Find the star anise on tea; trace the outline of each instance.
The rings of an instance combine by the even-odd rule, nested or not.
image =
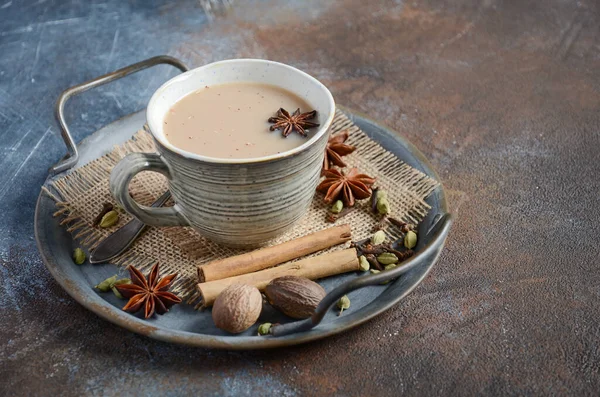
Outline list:
[[[341,157],[349,154],[355,151],[357,147],[343,143],[348,139],[349,134],[347,130],[346,130],[333,135],[329,139],[326,147],[326,151],[323,164],[323,170],[326,171],[333,165],[340,167],[346,167],[347,165],[342,159]]]
[[[150,317],[155,313],[162,314],[166,313],[170,307],[181,302],[181,299],[174,294],[168,291],[177,275],[178,274],[169,274],[159,279],[159,267],[156,263],[152,268],[147,279],[138,269],[130,265],[128,268],[132,284],[126,284],[116,285],[117,290],[130,301],[123,307],[123,310],[132,313],[138,312],[143,307],[144,311],[144,315],[146,319]]]
[[[319,126],[320,124],[309,121],[315,118],[318,112],[315,110],[309,112],[301,113],[299,108],[292,114],[282,108],[280,108],[277,112],[276,116],[268,118],[268,123],[275,123],[269,127],[270,131],[274,131],[278,129],[282,130],[282,134],[285,138],[294,130],[302,136],[306,137],[307,135],[305,129],[307,129]]]
[[[354,206],[355,200],[365,199],[371,196],[371,185],[375,182],[375,178],[359,173],[358,168],[352,168],[349,172],[345,174],[335,169],[330,169],[324,172],[325,179],[317,186],[317,191],[325,193],[324,201],[329,204],[339,199],[341,199],[346,207]]]

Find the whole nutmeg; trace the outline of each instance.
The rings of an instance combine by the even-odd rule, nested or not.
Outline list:
[[[220,293],[214,303],[212,310],[212,317],[215,324],[218,328],[228,332],[236,334],[244,331],[251,327],[259,318],[262,308],[262,298],[261,294],[257,288],[252,286],[239,284],[235,284],[229,286]]]
[[[303,319],[311,316],[320,302],[326,295],[325,290],[318,284],[306,278],[294,276],[283,276],[273,280],[266,286],[265,293],[267,299],[271,305],[285,314],[290,317],[298,319]]]

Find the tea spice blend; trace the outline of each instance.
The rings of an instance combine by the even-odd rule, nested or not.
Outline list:
[[[327,146],[323,167],[324,179],[316,189],[325,194],[324,201],[332,204],[329,215],[333,221],[355,209],[355,201],[371,198],[369,210],[381,216],[379,226],[370,239],[360,242],[352,242],[351,248],[277,266],[281,263],[348,241],[351,233],[348,225],[333,227],[281,244],[198,266],[198,286],[204,307],[214,304],[213,313],[216,326],[233,334],[248,328],[256,322],[257,316],[253,315],[257,309],[250,304],[252,291],[264,290],[267,302],[289,317],[299,319],[310,317],[327,293],[319,284],[311,280],[348,271],[371,271],[375,273],[394,269],[402,261],[412,256],[417,237],[408,225],[390,217],[391,210],[386,191],[372,187],[376,179],[360,172],[355,167],[346,173],[333,167],[347,167],[341,156],[353,152],[357,148],[345,144],[349,134],[345,131],[330,138]],[[285,137],[293,131],[303,134],[301,118],[293,119],[302,115],[297,111],[291,115],[281,108],[277,116],[268,120],[276,124],[271,129],[281,128]],[[388,223],[400,228],[404,234],[404,250],[397,249],[388,240],[385,230]],[[346,295],[337,302],[340,313],[350,308],[350,299]],[[230,289],[247,291],[245,296],[234,299],[228,299]],[[259,327],[258,334],[263,336],[270,333],[272,323],[264,323]],[[238,327],[233,326],[234,318],[251,319]],[[221,302],[227,300],[226,310]]]

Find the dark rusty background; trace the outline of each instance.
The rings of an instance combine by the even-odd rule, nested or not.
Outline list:
[[[210,23],[197,1],[68,1],[0,0],[0,280],[0,394],[78,395],[84,394],[110,395],[127,391],[140,394],[291,395],[435,395],[508,394],[597,395],[600,385],[600,275],[598,271],[600,151],[600,5],[595,1],[468,1],[238,1],[231,13]],[[348,333],[306,346],[262,352],[232,353],[172,346],[130,333],[96,317],[74,302],[52,279],[37,254],[32,231],[34,204],[48,167],[64,153],[51,107],[63,88],[162,52],[177,56],[193,66],[230,57],[261,57],[289,63],[309,72],[329,86],[337,102],[364,113],[408,137],[431,159],[445,185],[456,221],[441,260],[421,286],[403,302],[375,320]],[[143,108],[153,90],[175,72],[162,66],[89,93],[68,104],[67,115],[78,140],[116,118]]]

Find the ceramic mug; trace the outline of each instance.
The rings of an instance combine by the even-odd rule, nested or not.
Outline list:
[[[158,153],[131,153],[121,160],[113,170],[110,179],[110,189],[117,202],[135,217],[147,225],[158,226],[191,226],[207,238],[227,246],[242,247],[258,246],[279,235],[291,226],[307,212],[319,180],[329,129],[335,113],[335,103],[329,90],[315,78],[293,67],[272,61],[252,59],[236,59],[212,63],[184,73],[168,81],[154,93],[147,108],[147,124],[155,142]],[[301,97],[317,110],[320,125],[302,145],[288,151],[258,158],[239,159],[217,158],[196,154],[174,146],[165,137],[163,121],[171,107],[185,96],[206,86],[234,82],[250,82],[270,84],[283,88]],[[156,171],[166,176],[175,203],[173,207],[160,208],[141,206],[129,195],[128,186],[132,178],[141,171]],[[265,138],[275,137],[265,130]]]

